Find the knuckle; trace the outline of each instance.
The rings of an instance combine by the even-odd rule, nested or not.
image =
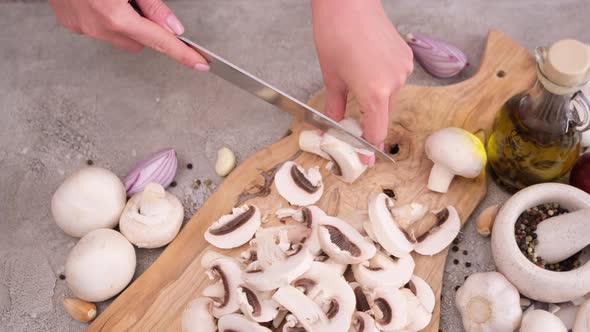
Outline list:
[[[164,12],[166,8],[163,2],[161,1],[155,0],[151,0],[149,1],[144,1],[145,11],[147,13],[155,16],[156,15]]]
[[[373,112],[377,112],[386,105],[388,100],[391,93],[391,89],[384,85],[380,85],[376,86],[370,87],[369,88],[368,92],[363,100],[364,111]]]
[[[168,38],[159,38],[152,41],[149,46],[153,49],[157,51],[162,53],[166,53],[170,48],[170,42]]]

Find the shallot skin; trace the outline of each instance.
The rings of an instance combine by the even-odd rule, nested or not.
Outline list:
[[[468,64],[468,59],[464,52],[457,47],[443,40],[430,36],[419,34],[407,34],[405,37],[406,41],[411,48],[416,59],[425,70],[430,74],[439,78],[449,78],[458,75]]]

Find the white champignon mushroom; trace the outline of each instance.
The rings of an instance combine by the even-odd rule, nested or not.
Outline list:
[[[467,332],[478,331],[512,331],[516,329],[520,322],[522,314],[522,310],[520,306],[520,296],[517,289],[501,274],[497,272],[484,272],[470,275],[462,286],[457,290],[455,301],[457,307],[461,314],[464,328]]]
[[[575,322],[576,315],[580,307],[572,304],[568,305],[562,306],[559,311],[558,311],[554,314],[563,322],[566,327],[568,331],[573,329]]]
[[[590,300],[587,300],[580,306],[577,312],[573,328],[573,332],[586,332],[590,331]]]
[[[180,201],[172,194],[166,191],[160,184],[154,183],[149,183],[142,192],[136,194],[130,199],[122,213],[119,224],[121,233],[132,243],[141,248],[157,248],[165,245],[172,241],[179,231],[184,217],[184,210]]]
[[[408,306],[408,301],[405,294],[400,289],[393,287],[377,287],[373,292],[372,310],[374,314],[376,324],[379,329],[383,331],[393,331],[405,329],[411,321],[407,319],[415,314],[408,311],[413,309]]]
[[[299,146],[301,150],[317,155],[325,159],[330,160],[330,156],[328,154],[321,150],[320,145],[323,135],[322,131],[316,130],[305,130],[301,132],[299,138]]]
[[[352,323],[350,328],[347,332],[378,332],[380,331],[376,325],[374,318],[370,315],[364,312],[355,312],[353,315]]]
[[[253,321],[244,316],[244,315],[232,313],[232,314],[225,315],[218,320],[218,330],[221,332],[272,332],[269,328],[262,326],[256,322]]]
[[[322,250],[332,259],[337,262],[343,264],[355,264],[369,259],[374,256],[376,252],[376,248],[373,242],[363,237],[358,231],[345,221],[335,217],[326,216],[320,220],[320,224],[318,230],[319,237]]]
[[[255,205],[244,205],[238,208],[233,208],[232,213],[223,216],[212,224],[207,230],[204,235],[206,241],[216,247],[224,249],[236,248],[248,242],[254,235],[256,231],[261,225],[261,216],[260,211]]]
[[[415,267],[415,263],[411,255],[399,258],[390,257],[378,250],[375,256],[368,260],[352,266],[352,270],[355,280],[361,285],[370,289],[373,289],[380,286],[401,287],[410,281]]]
[[[283,198],[293,205],[300,206],[305,206],[315,204],[321,197],[324,191],[321,174],[317,166],[309,168],[307,171],[302,167],[291,161],[286,161],[279,169],[276,173],[274,183],[279,194]]]
[[[417,243],[414,249],[416,252],[422,255],[432,256],[440,252],[449,246],[459,233],[461,226],[461,222],[458,214],[456,210],[453,206],[448,206],[432,215],[437,219],[434,227],[417,239]]]
[[[457,175],[468,178],[475,178],[480,174],[487,161],[485,149],[481,141],[475,136],[469,132],[460,128],[451,127],[439,130],[431,134],[427,139],[425,143],[425,151],[428,158],[432,160],[434,164],[428,182],[428,189],[435,192],[446,193],[455,175]]]
[[[363,132],[363,130],[360,121],[354,118],[350,117],[346,117],[340,121],[339,124],[343,127],[349,132],[355,136],[360,137],[362,136]]]
[[[240,304],[238,292],[238,287],[242,284],[241,275],[242,271],[238,262],[231,258],[221,257],[208,262],[206,266],[204,266],[210,279],[217,279],[214,283],[203,290],[203,296],[212,297],[214,301],[212,309],[212,313],[214,317],[219,318],[225,315],[235,312],[240,309]]]
[[[81,237],[94,230],[101,228],[112,228],[116,226],[125,205],[127,197],[125,187],[119,177],[107,169],[96,167],[86,167],[70,175],[58,188],[52,197],[51,206],[52,215],[57,225],[66,233],[75,237]]]
[[[408,288],[414,293],[420,302],[429,313],[433,312],[435,305],[435,296],[433,290],[427,282],[421,278],[415,275],[413,275],[411,279],[405,287]]]
[[[67,258],[65,269],[66,281],[71,291],[80,299],[91,302],[98,302],[106,300],[116,295],[128,285],[134,275],[136,264],[136,258],[134,249],[130,242],[120,233],[110,229],[98,229],[90,232],[80,239],[76,245],[70,252]]]
[[[403,257],[408,256],[415,246],[415,239],[406,232],[396,221],[393,217],[390,211],[390,207],[393,207],[393,201],[385,193],[381,193],[371,198],[368,205],[368,212],[372,230],[380,245],[390,254],[396,257]]]
[[[547,311],[546,310],[533,310],[523,315],[519,332],[540,332],[544,331],[559,332],[567,332],[567,329],[561,320],[553,314]]]
[[[419,203],[414,202],[400,207],[395,207],[390,210],[392,215],[394,219],[400,222],[401,226],[408,226],[421,219],[425,216],[428,210],[425,206]]]
[[[182,332],[217,332],[217,324],[211,312],[213,304],[213,300],[206,297],[200,297],[189,302],[183,312],[181,319],[181,326]]]
[[[371,293],[369,289],[362,286],[357,282],[350,282],[349,285],[353,291],[355,295],[356,305],[356,312],[367,312],[371,309],[370,304],[372,300],[371,297]]]
[[[245,285],[241,285],[238,289],[238,293],[240,308],[243,314],[249,318],[257,322],[270,322],[277,316],[279,305],[272,298],[272,292],[260,292],[250,288]]]
[[[410,289],[405,288],[400,290],[406,298],[408,308],[407,311],[409,315],[408,318],[408,325],[404,329],[411,331],[420,331],[424,329],[430,322],[432,318],[432,313],[427,310],[423,305],[419,299]]]
[[[347,183],[352,183],[363,174],[367,167],[361,160],[356,149],[349,144],[344,142],[329,134],[324,134],[321,143],[321,149],[329,155],[334,164],[332,170],[333,174],[340,177],[341,180]]]
[[[276,214],[279,219],[290,217],[299,222],[303,223],[310,231],[305,240],[306,246],[311,253],[316,256],[320,254],[321,250],[320,241],[318,235],[318,229],[319,221],[326,216],[325,212],[315,205],[308,205],[310,206],[303,207],[297,210],[288,208],[286,209],[280,209],[276,211]]]

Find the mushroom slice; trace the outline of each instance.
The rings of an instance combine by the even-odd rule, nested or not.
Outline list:
[[[324,252],[332,259],[337,262],[344,264],[350,264],[359,263],[368,259],[374,256],[376,252],[376,248],[372,241],[366,239],[347,222],[335,217],[326,216],[321,219],[318,231],[321,247]]]
[[[280,167],[275,176],[275,185],[280,196],[287,200],[291,205],[304,206],[311,205],[317,202],[321,197],[323,193],[323,187],[322,178],[318,167],[313,167],[305,171],[302,167],[291,161],[287,161]]]
[[[356,265],[352,265],[352,271],[355,279],[358,283],[367,288],[372,289],[382,286],[401,287],[410,281],[415,267],[415,263],[411,255],[399,258],[392,258],[379,251],[369,260]]]
[[[316,130],[305,130],[300,132],[299,139],[299,146],[301,150],[317,155],[325,159],[330,160],[330,156],[325,152],[321,150],[320,145],[324,134],[320,131]]]
[[[456,210],[453,206],[447,206],[447,207],[435,213],[436,221],[436,225],[428,232],[418,238],[418,242],[416,245],[414,250],[421,255],[435,255],[443,250],[455,239],[459,232],[461,227],[461,222],[458,214]]]
[[[201,297],[195,299],[188,303],[182,315],[181,322],[181,327],[183,332],[217,332],[217,325],[211,311],[213,304],[213,300],[206,297]]]
[[[348,332],[377,332],[381,331],[377,328],[375,321],[372,316],[364,312],[354,312],[352,320],[352,324]]]
[[[412,225],[415,222],[423,218],[429,210],[423,205],[415,202],[414,203],[408,204],[397,208],[393,208],[390,210],[392,215],[394,219],[406,226]]]
[[[363,225],[362,225],[365,232],[370,239],[375,242],[378,243],[378,241],[372,228],[372,226],[370,222],[364,222]]]
[[[268,322],[273,320],[278,315],[278,303],[271,299],[272,295],[271,292],[262,292],[256,291],[242,284],[238,289],[238,293],[240,305],[240,308],[243,314],[249,318],[257,322]]]
[[[390,254],[396,257],[403,257],[408,256],[415,246],[415,239],[411,236],[402,228],[397,223],[388,209],[393,206],[393,201],[385,193],[380,193],[372,198],[369,202],[368,209],[369,217],[371,224],[371,228],[380,245]]]
[[[244,315],[232,313],[224,316],[219,319],[218,324],[218,330],[221,332],[272,332],[271,330],[249,319]]]
[[[403,329],[409,324],[408,317],[413,315],[408,312],[409,308],[407,299],[402,291],[394,287],[379,287],[374,289],[372,296],[373,297],[372,308],[374,315],[376,324],[379,329],[383,331],[394,331]]]
[[[356,282],[350,282],[349,284],[353,291],[355,295],[356,303],[356,312],[366,312],[370,310],[370,300],[371,302],[370,293],[366,289]]]
[[[334,162],[334,166],[332,169],[333,174],[339,176],[345,183],[353,183],[366,169],[368,166],[362,163],[356,150],[349,144],[344,142],[329,134],[324,134],[320,146],[322,150],[327,153]]]
[[[360,137],[362,136],[363,132],[363,130],[361,124],[359,120],[351,117],[346,117],[339,121],[339,124],[343,127],[349,132],[355,136]]]
[[[236,248],[248,242],[254,235],[256,231],[261,225],[261,215],[259,209],[253,205],[245,205],[233,209],[231,214],[225,215],[211,225],[206,231],[204,236],[207,242],[218,248],[225,249]]]
[[[590,331],[590,300],[587,300],[580,306],[576,315],[575,321],[573,329],[573,332],[585,332]]]
[[[478,331],[514,331],[519,325],[522,315],[522,310],[520,306],[520,295],[515,287],[501,274],[497,272],[484,272],[470,275],[461,287],[456,291],[455,303],[461,314],[464,328],[467,332]]]
[[[519,332],[536,332],[540,331],[563,332],[567,332],[567,329],[563,322],[556,316],[548,311],[542,310],[533,310],[523,315]],[[582,331],[588,331],[586,328]]]
[[[290,314],[285,317],[285,323],[282,330],[284,332],[307,332],[307,330],[302,326],[294,315]],[[287,312],[289,311],[284,311]]]
[[[417,297],[420,302],[429,313],[433,312],[435,305],[435,298],[434,293],[432,289],[428,283],[421,278],[415,275],[413,275],[409,282],[406,284],[406,288],[410,289],[413,294]]]
[[[319,255],[321,251],[320,241],[318,235],[318,229],[319,221],[326,216],[325,212],[314,204],[309,206],[303,207],[297,210],[291,209],[280,209],[276,211],[278,217],[279,214],[283,217],[290,217],[299,222],[302,222],[310,231],[308,237],[305,241],[309,251],[315,256]]]
[[[295,245],[293,253],[287,253],[287,256],[284,260],[276,262],[265,268],[259,265],[254,270],[248,269],[242,272],[242,280],[250,287],[259,291],[270,291],[290,283],[308,270],[313,262],[314,257],[304,245]]]
[[[211,261],[209,266],[206,266],[210,275],[219,277],[219,279],[214,288],[207,287],[203,292],[205,296],[214,296],[214,305],[212,309],[213,315],[217,318],[239,310],[238,286],[243,283],[240,277],[242,272],[239,264],[234,260],[230,258],[224,258],[223,257]],[[223,291],[221,294],[218,292],[221,288]]]
[[[416,295],[409,289],[404,288],[400,290],[405,296],[407,301],[408,311],[408,325],[403,328],[412,331],[420,331],[424,329],[431,321],[432,315],[422,304]]]

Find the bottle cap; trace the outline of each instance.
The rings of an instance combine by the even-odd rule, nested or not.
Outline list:
[[[590,78],[590,46],[576,40],[570,39],[566,39],[556,42],[547,49],[540,69],[545,76],[553,83],[563,87],[579,87],[585,84]]]

